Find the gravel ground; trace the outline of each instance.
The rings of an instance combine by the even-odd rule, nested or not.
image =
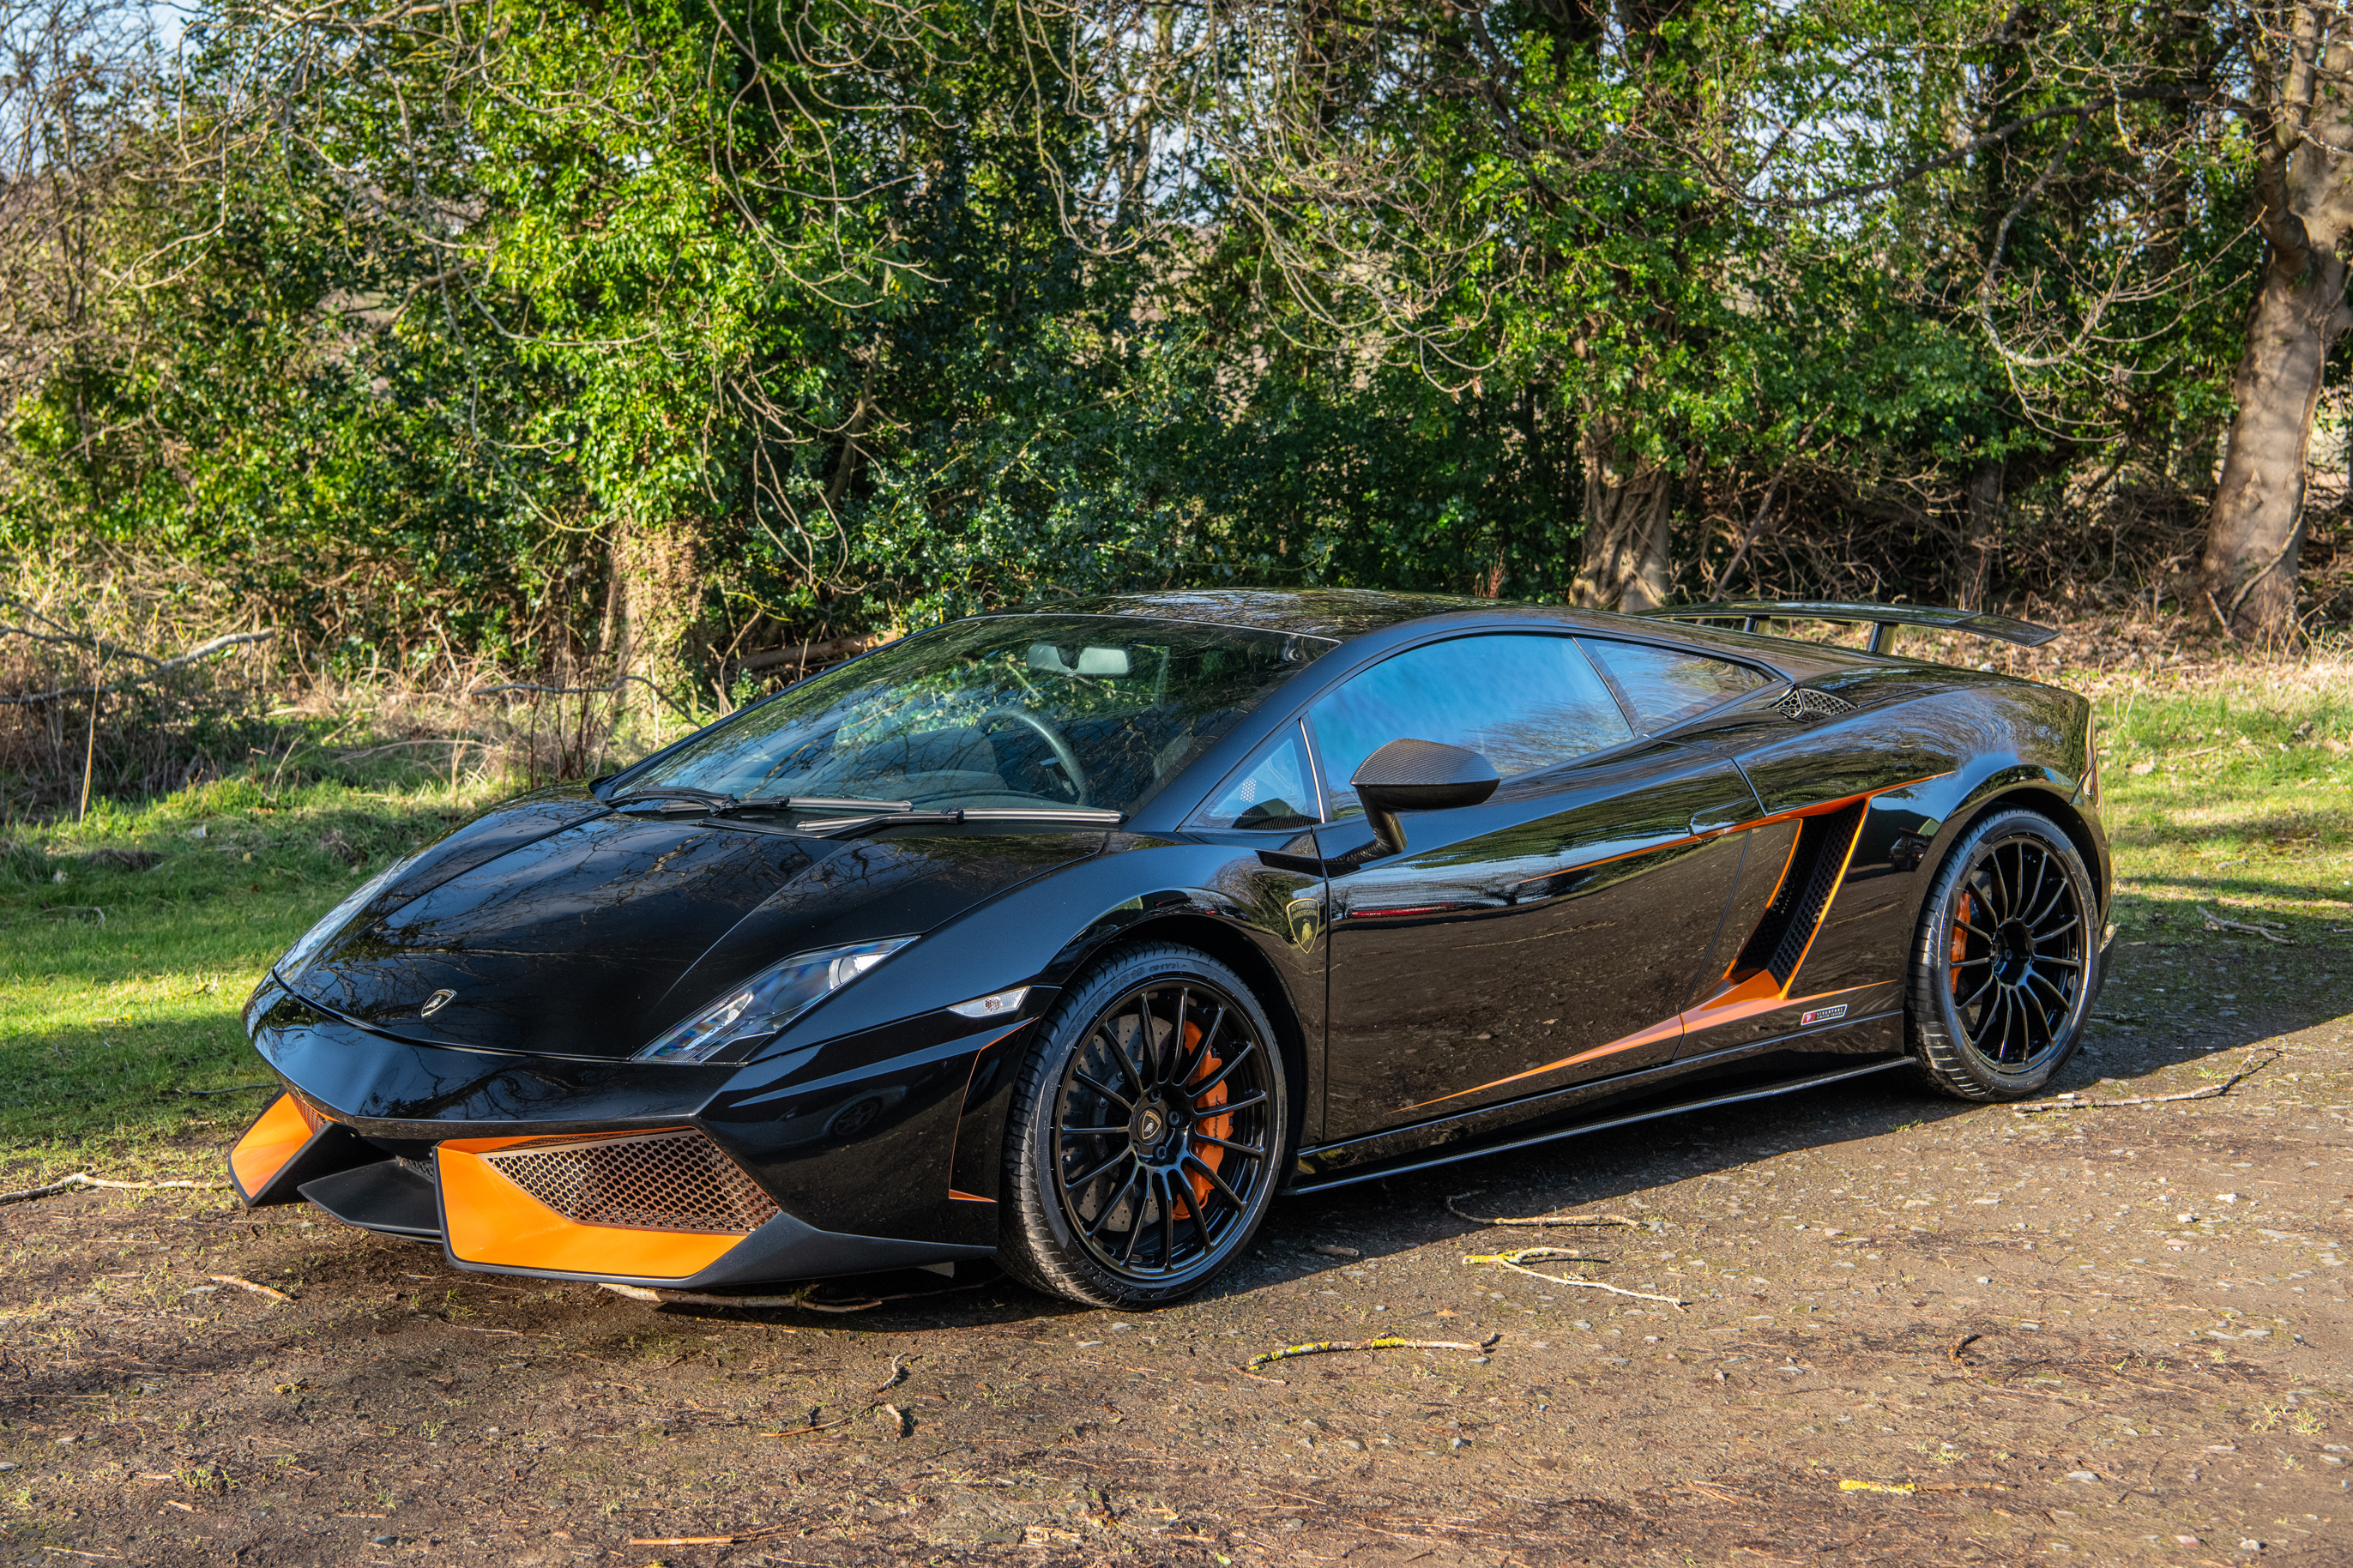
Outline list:
[[[2353,1024],[2344,994],[2190,1002],[2254,961],[2239,947],[2187,936],[2141,944],[2067,1085],[2090,1100],[2185,1092],[2260,1066],[2221,1096],[2150,1107],[2034,1113],[1948,1103],[1883,1079],[1584,1140],[1276,1208],[1254,1258],[1195,1302],[1147,1315],[1084,1311],[996,1281],[910,1274],[828,1285],[815,1300],[897,1297],[863,1310],[658,1309],[594,1289],[455,1273],[430,1249],[354,1233],[298,1207],[240,1215],[219,1193],[76,1193],[0,1209],[0,1560],[27,1563],[855,1564],[885,1561],[1436,1563],[2346,1563],[2353,1554],[2346,1262],[2353,1257]],[[1251,1354],[1305,1342],[1386,1335],[1486,1347],[1313,1353],[1243,1371]],[[1684,1301],[1678,1307],[1464,1260],[1539,1244],[1585,1258],[1527,1267]],[[1473,1225],[1447,1204],[1474,1215],[1615,1215],[1636,1223],[1543,1230]]]

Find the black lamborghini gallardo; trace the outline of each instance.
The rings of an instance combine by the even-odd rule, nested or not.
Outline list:
[[[906,637],[791,687],[604,779],[522,795],[371,879],[283,956],[248,1005],[250,1037],[286,1089],[229,1155],[247,1203],[308,1201],[356,1226],[437,1243],[458,1268],[701,1289],[991,1258],[1040,1289],[1125,1308],[1196,1290],[1244,1249],[1271,1201],[1694,1109],[1894,1069],[1976,1100],[2033,1093],[2073,1050],[2102,976],[2109,874],[2089,705],[2048,685],[1896,657],[1895,628],[1915,622],[2032,643],[2050,634],[2001,617],[1868,605],[1718,605],[1632,617],[1541,606],[1349,592],[1202,592],[1129,596],[972,617]],[[1874,625],[1867,651],[1756,634],[1758,624],[1799,615]]]

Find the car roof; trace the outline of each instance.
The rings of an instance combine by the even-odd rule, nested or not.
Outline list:
[[[1525,617],[1593,633],[1676,643],[1774,666],[1794,678],[1861,666],[1884,667],[1895,661],[1854,650],[1734,631],[1729,628],[1672,622],[1551,604],[1454,595],[1338,588],[1169,590],[1031,603],[992,614],[1123,616],[1234,626],[1343,643],[1415,622],[1451,616],[1477,616],[1489,623]]]
[[[1497,608],[1498,601],[1464,596],[1333,588],[1280,589],[1232,588],[1135,593],[1033,603],[997,613],[1009,615],[1092,615],[1159,619],[1232,626],[1343,641],[1407,622],[1451,613]]]

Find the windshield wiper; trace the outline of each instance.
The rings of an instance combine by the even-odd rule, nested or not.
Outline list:
[[[609,810],[644,802],[668,800],[681,802],[680,805],[663,809],[702,809],[714,811],[731,809],[738,804],[734,796],[684,784],[651,784],[612,798],[605,802]]]
[[[864,812],[902,812],[911,809],[913,803],[907,800],[829,796],[747,796],[733,802],[726,809],[733,811],[747,810]]]
[[[1082,827],[1114,828],[1125,819],[1123,812],[1086,808],[1018,807],[1014,808],[963,808],[937,811],[895,811],[804,825],[802,831],[817,837],[845,837],[878,829],[903,826],[958,825],[1027,822]]]

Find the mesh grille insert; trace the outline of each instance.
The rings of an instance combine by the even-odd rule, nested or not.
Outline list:
[[[484,1154],[482,1158],[502,1175],[549,1208],[578,1224],[711,1234],[747,1234],[779,1213],[775,1202],[700,1131],[683,1130],[607,1140],[575,1141]]]
[[[1796,686],[1773,706],[1777,711],[1792,720],[1823,717],[1842,717],[1860,711],[1857,706],[1843,699],[1829,693]]]
[[[1803,818],[1790,863],[1777,896],[1748,941],[1736,968],[1769,970],[1778,984],[1788,984],[1822,918],[1866,809],[1860,802],[1838,812]]]

